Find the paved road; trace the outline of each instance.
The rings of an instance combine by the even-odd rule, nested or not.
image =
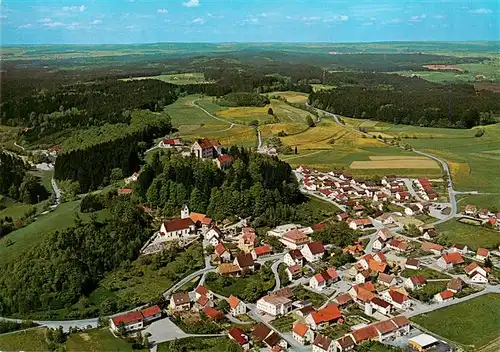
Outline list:
[[[212,118],[222,122],[227,123],[231,125],[237,125],[244,126],[248,126],[248,125],[236,123],[219,118],[211,113],[201,106],[199,105],[197,100],[196,100],[192,102],[194,103],[193,104],[204,112],[209,116]]]
[[[60,204],[61,200],[61,191],[57,184],[56,180],[53,178],[51,179],[51,183],[55,196],[55,202],[53,206],[53,208],[55,208]]]
[[[274,288],[273,291],[276,291],[280,289],[281,288],[281,284],[279,275],[278,268],[281,263],[283,263],[283,261],[282,259],[278,259],[277,261],[272,264],[271,269],[275,277],[275,281],[276,283]]]
[[[210,265],[210,259],[209,257],[205,257],[205,268],[199,270],[185,277],[163,293],[163,297],[167,298],[174,292],[184,285],[198,276],[203,275],[211,271],[215,271],[215,268]]]

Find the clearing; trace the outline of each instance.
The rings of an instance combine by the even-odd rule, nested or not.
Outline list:
[[[297,92],[293,91],[285,91],[283,92],[274,92],[266,93],[265,95],[270,97],[275,96],[279,96],[286,99],[289,103],[306,103],[308,100],[308,94],[306,93]]]
[[[453,243],[465,244],[474,251],[479,247],[483,247],[491,249],[496,248],[500,245],[500,232],[492,230],[479,226],[462,223],[455,219],[452,219],[444,223],[437,225],[436,228],[440,235],[446,238]]]
[[[148,351],[147,349],[139,350],[132,349],[132,344],[127,342],[122,339],[114,337],[106,326],[105,328],[94,329],[79,333],[71,334],[65,344],[66,350],[71,351],[91,352],[108,351],[127,352],[136,351],[140,352]]]
[[[49,347],[46,341],[45,336],[46,328],[36,328],[38,329],[33,329],[10,334],[0,334],[0,350],[7,351],[48,351]]]
[[[486,294],[479,297],[451,306],[414,317],[412,320],[423,327],[447,339],[478,349],[489,344],[500,337],[500,294]]]
[[[163,81],[169,83],[181,85],[190,84],[206,83],[210,83],[211,81],[206,80],[202,72],[195,72],[193,73],[185,73],[169,74],[154,76],[137,77],[122,79],[123,81],[138,80],[151,79],[155,79]]]

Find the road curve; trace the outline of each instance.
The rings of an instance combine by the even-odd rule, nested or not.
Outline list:
[[[279,259],[273,263],[271,267],[271,269],[274,275],[275,279],[275,286],[273,290],[274,291],[276,291],[280,289],[281,288],[281,284],[278,270],[281,263],[283,263],[283,259]]]

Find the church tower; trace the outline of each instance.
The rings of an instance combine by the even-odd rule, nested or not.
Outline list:
[[[181,219],[185,219],[190,217],[190,212],[188,207],[186,206],[188,205],[184,205],[181,211]]]

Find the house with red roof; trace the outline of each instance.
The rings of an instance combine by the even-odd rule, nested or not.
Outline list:
[[[215,246],[214,250],[216,255],[219,259],[221,263],[227,263],[231,261],[231,255],[230,251],[226,249],[226,248],[222,243],[219,243]]]
[[[282,243],[288,248],[293,249],[291,250],[300,249],[305,245],[310,242],[310,240],[309,236],[300,229],[292,229],[284,234],[281,238],[280,241]]]
[[[484,262],[488,257],[489,259],[489,254],[490,254],[488,250],[484,248],[478,248],[478,249],[476,253],[475,259]]]
[[[196,227],[194,222],[188,217],[179,219],[167,220],[163,222],[160,228],[158,238],[161,241],[177,241],[188,237],[196,234]]]
[[[222,154],[222,147],[219,141],[211,140],[206,138],[201,139],[197,139],[194,143],[191,148],[191,154],[194,154],[197,158],[208,159],[213,159],[217,157]]]
[[[254,260],[261,257],[272,254],[272,250],[270,246],[268,245],[263,245],[265,246],[256,247],[251,253]]]
[[[465,263],[464,262],[464,260],[462,256],[459,252],[453,252],[449,253],[445,253],[437,260],[436,264],[442,268],[445,269],[451,269],[456,265]]]
[[[313,263],[321,260],[324,254],[325,250],[325,249],[322,242],[318,241],[314,242],[311,242],[305,245],[301,250],[301,252],[306,260],[311,263]]]
[[[388,302],[398,309],[406,309],[410,307],[411,303],[408,296],[399,291],[391,290],[386,290],[382,295],[383,298]]]
[[[255,230],[251,227],[243,227],[242,229],[242,233],[239,239],[238,244],[238,248],[242,250],[243,252],[247,253],[251,252],[254,248],[255,244],[256,236]]]
[[[219,155],[215,160],[216,163],[219,169],[224,170],[225,170],[233,164],[234,160],[232,156],[225,154],[221,154],[223,155]]]
[[[408,250],[409,248],[409,246],[405,243],[401,241],[396,239],[392,239],[388,244],[388,247],[392,249],[400,252],[404,252]]]
[[[358,218],[356,219],[351,219],[347,220],[347,225],[348,223],[349,227],[355,230],[362,230],[368,228],[372,228],[373,226],[372,221],[368,218]]]
[[[345,335],[335,341],[335,344],[339,352],[345,352],[353,350],[355,346],[355,343],[353,339],[350,335]]]
[[[320,334],[318,334],[314,340],[313,342],[312,349],[313,352],[335,352],[336,350],[336,345],[334,341],[328,337]]]
[[[421,246],[421,249],[424,251],[430,252],[437,255],[441,255],[444,250],[444,247],[438,244],[430,242],[423,242]]]
[[[228,337],[232,340],[236,342],[242,349],[246,351],[250,349],[250,341],[248,335],[245,334],[241,329],[234,327],[228,331]]]
[[[223,318],[224,317],[224,313],[217,308],[216,308],[208,306],[204,308],[203,309],[202,311],[209,319],[214,320],[219,320]]]
[[[231,315],[236,316],[244,314],[246,314],[246,304],[242,301],[238,299],[238,297],[231,295],[227,300],[230,307],[230,311]]]
[[[300,265],[294,264],[296,265],[288,266],[285,270],[289,280],[292,281],[302,276],[302,268]]]
[[[126,332],[134,331],[142,329],[145,323],[146,324],[161,317],[161,310],[159,306],[155,305],[150,307],[145,308],[139,311],[135,311],[115,316],[110,319],[110,326],[113,331],[117,332],[122,324]]]
[[[129,188],[121,188],[119,189],[118,190],[118,195],[128,195],[133,193],[133,190]]]
[[[368,282],[360,284],[354,285],[351,288],[348,292],[353,298],[356,301],[366,303],[366,302],[370,302],[375,296],[375,288],[372,282],[368,281]]]
[[[333,304],[331,304],[319,310],[311,312],[305,319],[306,324],[308,324],[311,329],[316,330],[321,329],[333,323],[339,322],[342,318],[342,314],[337,306]]]
[[[214,296],[212,292],[203,285],[200,285],[194,290],[195,298],[196,299],[200,298],[201,296],[205,296],[209,299],[213,299]]]
[[[284,259],[285,264],[289,265],[287,266],[292,266],[296,265],[303,266],[304,257],[299,249],[293,249],[291,250],[285,254]]]
[[[415,275],[417,276],[413,276],[405,280],[403,284],[404,287],[409,289],[414,290],[418,289],[422,287],[426,284],[426,280],[424,276],[420,275]]]
[[[434,298],[436,302],[441,303],[449,301],[453,299],[454,298],[454,294],[453,291],[449,290],[445,290],[435,295]]]
[[[316,274],[310,279],[309,284],[310,287],[315,290],[319,290],[320,291],[324,289],[329,285],[339,280],[339,277],[337,271],[332,267],[321,273]]]
[[[313,341],[314,337],[314,333],[312,329],[306,324],[302,322],[298,321],[297,321],[293,324],[292,329],[292,335],[294,339],[302,345],[304,345]]]

